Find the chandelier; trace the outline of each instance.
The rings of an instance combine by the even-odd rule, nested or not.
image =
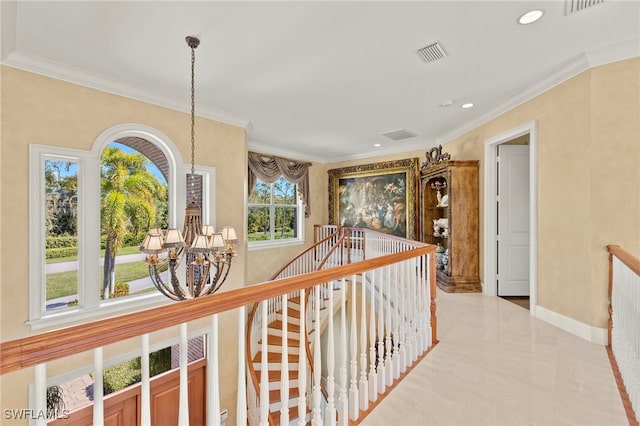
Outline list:
[[[233,248],[237,238],[234,227],[226,226],[217,234],[211,224],[202,226],[200,207],[192,193],[192,198],[185,210],[185,218],[182,232],[176,228],[171,228],[164,231],[158,227],[150,228],[139,250],[147,254],[145,261],[148,265],[150,278],[157,289],[167,297],[173,300],[184,300],[212,294],[220,288],[229,274],[232,258],[237,255]],[[194,130],[195,118],[195,50],[200,42],[198,38],[187,36],[186,41],[191,50],[191,179],[195,178],[195,134]],[[178,277],[182,261],[186,262],[186,285],[183,285]],[[168,270],[169,282],[162,278]]]

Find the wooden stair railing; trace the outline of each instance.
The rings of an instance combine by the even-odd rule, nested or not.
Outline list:
[[[367,355],[364,349],[360,355],[360,361],[361,369],[359,378],[352,376],[352,383],[349,389],[349,397],[359,399],[356,403],[350,402],[350,407],[344,405],[347,398],[346,370],[343,366],[339,371],[339,381],[332,374],[328,379],[329,391],[319,384],[321,379],[316,374],[314,364],[319,361],[319,357],[311,354],[311,337],[318,338],[324,320],[314,319],[314,310],[307,310],[308,320],[314,333],[317,329],[317,334],[303,333],[304,339],[301,334],[296,334],[294,339],[289,341],[287,348],[291,349],[299,345],[301,351],[304,344],[306,355],[300,358],[289,356],[285,357],[290,361],[299,360],[298,367],[304,379],[304,383],[309,383],[306,388],[316,405],[320,404],[317,400],[319,394],[323,394],[325,403],[330,407],[341,406],[343,411],[340,415],[346,417],[346,410],[349,408],[349,416],[355,420],[359,415],[357,407],[366,411],[369,405],[369,387],[366,383],[367,379]],[[429,292],[431,317],[428,321],[433,325],[433,332],[429,331],[431,337],[428,342],[418,344],[418,340],[423,341],[424,337],[414,337],[413,351],[408,353],[404,345],[400,351],[400,332],[405,337],[406,329],[402,327],[398,328],[397,324],[401,323],[401,315],[406,314],[401,309],[402,304],[397,302],[398,294],[398,286],[395,287],[395,300],[392,294],[384,294],[384,289],[391,290],[390,270],[387,270],[387,278],[381,286],[376,286],[372,281],[370,292],[379,291],[380,295],[377,299],[381,302],[378,309],[385,315],[378,315],[378,324],[376,333],[387,333],[385,338],[380,337],[377,343],[372,345],[387,351],[384,355],[387,363],[385,377],[379,377],[381,393],[384,388],[400,377],[400,373],[406,371],[407,366],[416,361],[422,350],[416,349],[422,344],[426,347],[434,344],[437,340],[435,332],[435,286]],[[332,266],[346,264],[351,260],[352,253],[357,253],[356,259],[365,260],[365,230],[352,228],[339,228],[339,236],[337,236],[337,226],[332,228],[329,236],[325,237],[327,230],[316,227],[315,235],[321,237],[320,242],[331,240],[334,244],[330,250],[324,250],[325,256],[319,261],[317,256],[314,256],[316,268],[321,268],[328,265]],[[262,356],[262,351],[256,351],[255,342],[251,342],[252,337],[256,338],[258,334],[247,331],[247,355],[249,375],[252,383],[255,401],[265,401],[258,396],[266,391],[266,387],[260,385],[267,376],[271,387],[276,382],[275,378],[281,378],[280,386],[288,374],[280,370],[277,364],[268,364],[276,370],[263,375],[262,370],[255,368]],[[305,395],[304,384],[300,384],[294,381],[292,387],[293,394],[288,392],[289,402],[280,401],[280,392],[270,391],[268,418],[269,424],[275,425],[280,424],[281,418],[275,414],[284,404],[294,406],[297,395]],[[389,247],[395,247],[399,251],[412,249],[423,244],[369,231],[369,235],[378,235],[386,242],[376,249],[375,244],[371,244],[371,256],[384,256]],[[260,343],[263,339],[272,344],[277,341],[272,336],[285,322],[271,316],[268,325],[267,337],[261,336]],[[365,301],[365,287],[372,280],[363,273],[359,278],[362,284],[361,315],[364,323]],[[299,255],[281,269],[278,274],[290,269],[301,271],[300,267],[291,268],[292,263],[299,259],[303,259],[306,253],[314,252],[316,246],[312,246]],[[275,314],[285,316],[282,312],[284,306],[288,305],[292,301],[282,296],[282,300],[268,305],[275,310]],[[306,407],[305,403],[301,402],[302,398],[298,399],[298,410],[293,410],[289,413],[290,417],[282,417],[283,421],[296,420],[298,412]],[[356,275],[354,274],[349,281],[342,278],[342,285],[337,288],[344,288],[347,282],[353,291],[352,297],[355,301]],[[283,359],[283,355],[270,345],[267,360],[275,361],[279,359]],[[305,305],[313,307],[313,303],[309,304],[312,291],[305,293],[303,298],[298,295],[291,295]],[[255,305],[250,315],[249,328],[253,328],[260,319],[256,320],[259,307]],[[351,347],[355,354],[356,349],[355,310],[354,311]],[[328,300],[332,300],[333,286],[331,290],[325,290],[324,295],[319,299],[324,303]],[[358,361],[355,355],[351,362],[351,374],[356,375],[358,369],[357,365]],[[368,331],[363,331],[360,337],[361,345],[366,345]],[[377,396],[376,386],[372,386],[371,401],[375,403]],[[316,422],[320,414],[317,410],[311,413],[307,409],[305,415],[312,414]],[[387,330],[389,326],[383,324],[391,324],[392,318],[397,327],[392,331]],[[294,333],[298,332],[297,324],[288,324],[294,328]],[[328,324],[331,336],[333,324],[332,320]],[[330,412],[325,415],[333,417],[337,413]],[[293,318],[302,322],[303,320],[294,314]],[[301,364],[303,361],[308,362],[308,367]],[[347,340],[344,332],[340,338]],[[258,369],[263,377],[258,379]],[[312,378],[310,382],[305,381],[307,377]],[[412,270],[421,269],[415,265]],[[423,270],[426,274],[435,272]],[[362,393],[362,397],[358,398],[358,392]],[[306,261],[305,266],[309,267],[310,263]],[[314,348],[320,345],[318,340]],[[402,363],[398,356],[402,355]],[[376,373],[370,371],[369,376]],[[334,312],[332,307],[328,312]],[[400,277],[394,274],[395,279]],[[329,361],[333,366],[334,361]],[[344,303],[344,295],[341,303]],[[384,368],[381,364],[378,368]],[[342,346],[346,347],[345,341]],[[393,358],[393,363],[391,359],[394,351]],[[410,312],[408,316],[415,312]],[[281,338],[278,342],[283,342]],[[308,416],[305,421],[309,420]]]
[[[348,285],[353,293],[370,279],[378,279],[384,274],[396,274],[405,283],[392,289],[410,296],[401,317],[408,320],[399,325],[408,337],[403,342],[413,355],[408,358],[408,364],[415,362],[416,357],[425,354],[429,347],[436,343],[435,320],[435,278],[434,247],[419,243],[408,242],[397,251],[385,254],[383,249],[373,250],[366,260],[279,279],[274,281],[226,291],[201,298],[179,302],[7,341],[0,342],[0,376],[9,381],[18,376],[7,374],[30,368],[34,378],[34,409],[46,410],[47,363],[90,351],[94,353],[93,371],[100,372],[103,368],[103,354],[119,350],[119,343],[132,338],[140,339],[143,357],[149,353],[149,334],[160,331],[175,338],[178,325],[181,346],[186,348],[188,323],[202,327],[204,318],[211,318],[205,332],[209,335],[206,386],[207,424],[215,424],[219,421],[220,397],[219,369],[229,357],[238,357],[238,365],[246,365],[246,306],[261,304],[264,308],[261,313],[266,318],[266,305],[277,299],[284,318],[300,316],[300,335],[306,336],[307,292],[319,300],[319,287],[335,288],[336,283],[344,283],[340,298]],[[312,392],[307,391],[312,378],[306,377],[306,369],[299,369],[297,389],[272,389],[274,396],[280,393],[283,399],[295,399],[296,392],[300,394],[298,409],[301,414],[312,411],[314,418],[333,419],[332,409],[345,420],[344,407],[354,406],[349,417],[355,420],[373,394],[361,401],[353,383],[347,394],[343,380],[338,380],[326,399],[332,402],[327,408],[329,415],[318,402],[320,390],[317,378]],[[221,351],[218,345],[218,314],[234,311],[238,319],[238,352],[227,346]],[[246,387],[245,368],[238,370],[237,405],[229,417],[240,423],[258,423],[247,418],[247,395],[252,386]],[[268,364],[269,344],[288,343],[287,348],[295,348],[295,341],[289,334],[291,321],[282,321],[285,339],[269,341],[265,319],[262,329],[264,350],[259,357]],[[95,374],[93,423],[105,423],[101,390],[101,374]],[[180,398],[176,402],[181,414],[188,408],[186,357],[180,368]],[[140,410],[142,423],[147,424],[149,420],[149,395],[143,382]],[[376,248],[375,238],[382,238],[388,243],[389,237],[368,233],[367,250]],[[336,358],[335,371],[341,374],[348,367],[345,359]],[[295,376],[291,368],[284,368],[281,373],[287,381]],[[369,372],[388,385],[386,375],[373,369]],[[319,374],[320,357],[314,355],[314,377]],[[299,351],[305,359],[307,350],[301,343],[307,339],[298,339]],[[283,409],[284,418],[295,416],[295,409]],[[266,413],[261,413],[259,422],[269,422]],[[268,392],[269,375],[265,371],[266,379],[262,381]],[[358,384],[362,390],[367,388],[367,382],[362,379]],[[366,300],[362,297],[360,308],[364,313]],[[295,297],[299,295],[299,309],[295,309]],[[388,317],[389,308],[377,314]],[[55,363],[55,371],[59,374],[61,363]],[[44,425],[47,419],[39,419],[35,424]],[[385,392],[374,393],[378,401]],[[389,368],[402,362],[391,361]],[[360,328],[361,337],[368,328]],[[319,342],[319,330],[313,337]],[[320,350],[320,344],[315,344],[314,351]],[[359,356],[366,357],[365,348]],[[21,394],[27,389],[15,389]],[[127,348],[135,341],[128,340]],[[361,371],[360,378],[368,376]]]
[[[608,291],[609,301],[608,340],[607,351],[630,426],[638,426],[640,422],[640,259],[618,245],[608,245],[609,257],[609,287]]]
[[[327,265],[328,260],[335,256],[336,252],[342,249],[345,238],[345,230],[334,226],[326,228],[316,225],[314,235],[316,240],[315,244],[298,254],[273,275],[272,280],[288,276],[302,274],[316,270],[320,270]],[[298,305],[298,309],[292,308],[292,314],[287,316],[287,325],[292,326],[291,333],[297,333],[292,340],[288,340],[288,346],[295,352],[304,346],[308,364],[298,365],[298,369],[309,367],[309,378],[313,373],[313,361],[309,339],[310,331],[301,336],[299,321],[305,320],[299,316],[301,302],[308,306],[310,292],[306,292],[305,296],[301,299],[300,294],[294,294],[286,299],[283,297],[279,304],[273,304],[281,307],[275,311],[276,318],[272,319],[268,326],[267,340],[272,348],[276,345],[274,337],[284,324],[283,307],[291,302]],[[252,308],[248,320],[247,341],[246,345],[249,377],[254,387],[256,400],[260,399],[261,389],[258,374],[260,369],[256,368],[262,356],[262,350],[256,352],[251,337],[255,337],[253,331],[259,307],[256,303]],[[274,413],[283,402],[280,398],[280,393],[269,393],[269,423],[273,425],[280,425],[280,419]],[[273,371],[269,370],[269,383],[280,383],[280,369]],[[282,352],[269,352],[268,358],[270,363]],[[298,418],[298,406],[290,414],[292,420]],[[295,387],[291,398],[298,398],[299,390]],[[290,317],[297,318],[298,324],[289,324]],[[340,260],[344,256],[340,252]],[[342,265],[342,259],[337,264]],[[281,319],[277,319],[280,314]]]

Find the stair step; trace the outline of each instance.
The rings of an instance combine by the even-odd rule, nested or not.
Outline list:
[[[268,329],[282,330],[282,325],[283,324],[280,318],[275,320],[268,325]],[[289,322],[287,325],[289,333],[290,332],[295,332],[299,333],[300,331],[300,326],[297,324],[293,324]]]
[[[280,388],[269,391],[269,411],[273,413],[274,412],[279,412],[283,405],[280,394],[281,394]],[[291,387],[289,390],[289,398],[286,402],[286,404],[290,409],[297,406],[298,402],[299,391],[297,387]]]
[[[267,347],[268,352],[281,353],[282,353],[282,346],[280,345],[272,345],[268,344]],[[291,356],[291,354],[295,355],[299,354],[300,351],[298,347],[288,347],[288,352]]]
[[[278,371],[281,367],[281,363],[282,362],[279,361],[275,362],[269,362],[268,365],[268,370],[271,371]],[[261,366],[259,362],[254,362],[253,365],[257,375],[260,376]],[[296,360],[296,362],[289,362],[289,368],[292,369],[297,369],[299,368],[299,364]]]
[[[269,400],[272,402],[280,402],[281,400],[281,390],[279,389],[269,390]],[[294,403],[297,405],[297,399],[300,394],[299,389],[296,387],[291,387],[289,390],[289,399],[295,399]]]
[[[298,409],[297,405],[289,408],[289,420],[291,425],[297,425],[298,413]],[[280,410],[275,411],[271,411],[275,426],[280,426]],[[307,408],[306,417],[307,423],[310,421],[312,413],[308,406]]]
[[[298,315],[298,317],[288,316],[287,321],[288,325],[299,325],[300,323],[300,319]],[[277,312],[276,315],[276,319],[282,321],[283,319],[282,313],[281,312]]]
[[[287,316],[292,318],[296,318],[299,319],[300,317],[300,310],[295,308],[295,307],[289,305],[287,311]],[[282,310],[280,310],[276,312],[280,314],[282,313]]]
[[[283,340],[282,336],[274,335],[268,335],[267,340],[268,345],[275,345],[282,346],[283,342]],[[287,346],[290,348],[298,348],[301,340],[289,337],[287,340]]]
[[[282,370],[279,368],[273,368],[268,371],[269,390],[280,389],[281,385],[281,380]],[[298,368],[289,368],[289,387],[296,387],[299,385],[298,374]]]
[[[275,335],[269,334],[267,340],[267,348],[268,352],[282,353],[282,347],[283,339],[281,335]],[[299,346],[300,340],[296,338],[289,337],[287,340],[287,349],[289,354],[299,354],[300,350]],[[258,345],[262,345],[262,340],[258,340]]]
[[[268,352],[267,357],[268,363],[280,363],[282,359],[282,354],[279,352]],[[298,354],[294,354],[288,353],[288,359],[289,363],[297,363],[299,357]],[[258,364],[259,365],[261,361],[262,351],[258,351],[256,355],[253,360],[254,364]]]
[[[269,370],[268,373],[269,381],[271,382],[275,382],[280,381],[281,377],[281,370]],[[299,375],[298,374],[298,370],[291,370],[290,368],[289,373],[289,380],[297,380]]]
[[[292,304],[298,304],[296,305],[300,306],[300,296],[296,296],[288,299],[291,305]]]
[[[268,328],[267,331],[268,335],[278,336],[282,337],[282,330],[280,329],[272,328]],[[291,331],[291,327],[288,328],[287,334],[289,338],[293,338],[294,339],[299,340],[300,332],[298,331]]]

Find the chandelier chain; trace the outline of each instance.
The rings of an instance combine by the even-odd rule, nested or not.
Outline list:
[[[149,267],[149,275],[154,285],[160,293],[173,300],[184,300],[209,295],[216,292],[225,281],[230,271],[232,258],[237,255],[233,247],[238,239],[233,227],[227,226],[217,233],[212,225],[202,225],[201,208],[195,196],[195,93],[195,50],[200,42],[197,37],[187,36],[186,41],[191,50],[191,174],[186,177],[190,179],[191,199],[186,208],[182,233],[178,228],[170,228],[165,231],[158,227],[150,228],[140,248],[146,255],[145,260]],[[182,283],[179,277],[179,269],[182,261],[186,262],[186,284]],[[167,281],[166,272],[170,275]]]
[[[195,113],[195,50],[196,46],[191,45],[191,174],[194,175],[195,173]]]

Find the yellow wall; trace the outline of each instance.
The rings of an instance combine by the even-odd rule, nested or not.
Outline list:
[[[640,58],[635,58],[588,70],[443,145],[443,150],[450,153],[454,160],[480,160],[480,276],[484,280],[483,261],[484,141],[534,120],[538,122],[538,305],[591,326],[606,328],[607,310],[608,266],[606,244],[619,244],[636,255],[640,255],[640,125]],[[327,169],[414,157],[424,160],[425,150],[330,164]]]
[[[0,157],[0,229],[2,252],[0,259],[0,324],[1,340],[5,341],[31,334],[30,328],[24,323],[28,320],[28,234],[28,158],[29,144],[33,143],[89,150],[100,133],[106,129],[121,123],[137,123],[157,129],[169,137],[179,149],[183,162],[188,163],[190,156],[189,115],[183,113],[3,66],[1,70],[2,143]],[[196,160],[199,164],[216,167],[217,225],[233,225],[237,231],[240,241],[245,241],[244,222],[247,141],[244,129],[199,117],[196,121]],[[2,408],[28,408],[24,373],[15,373],[2,378]],[[236,356],[228,355],[223,373],[223,384],[223,407],[235,407]],[[223,290],[244,286],[245,280],[246,248],[240,247],[239,254]],[[220,347],[237,347],[235,315],[227,325],[221,317]],[[75,360],[65,360],[66,368],[74,368],[82,364],[82,356]],[[52,363],[50,375],[56,374],[58,367]]]

